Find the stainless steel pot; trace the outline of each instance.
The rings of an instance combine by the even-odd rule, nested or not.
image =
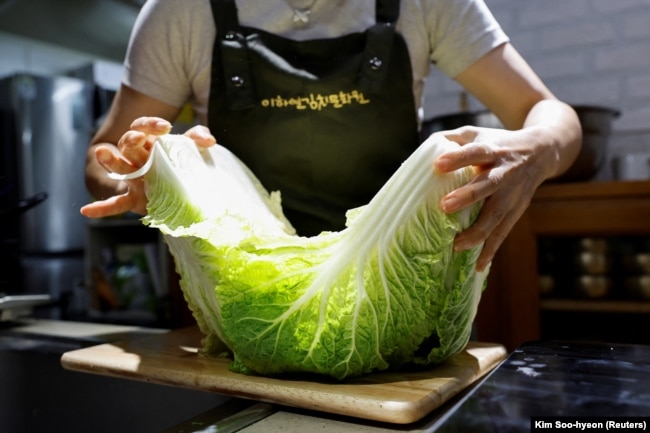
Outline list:
[[[574,162],[571,166],[557,181],[583,181],[588,180],[594,177],[602,167],[605,162],[612,125],[613,120],[620,116],[620,111],[615,109],[597,106],[572,106],[578,115],[581,125],[583,134],[582,147],[579,154]]]

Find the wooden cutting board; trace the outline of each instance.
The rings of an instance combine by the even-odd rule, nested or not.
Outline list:
[[[64,368],[77,371],[208,391],[249,399],[391,423],[404,424],[419,420],[494,368],[508,354],[503,346],[489,343],[470,342],[466,349],[440,365],[425,371],[377,373],[343,383],[280,379],[242,375],[228,370],[230,359],[199,356],[201,335],[197,328],[192,327],[116,344],[104,344],[68,352],[63,355],[61,361]]]

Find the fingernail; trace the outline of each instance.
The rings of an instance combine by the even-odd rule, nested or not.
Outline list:
[[[169,126],[170,125],[166,122],[161,120],[156,122],[155,127],[158,130],[162,130],[160,131],[166,130]]]
[[[451,162],[450,158],[447,157],[443,155],[438,158],[435,162],[435,168],[441,171],[443,171],[447,170]]]
[[[477,272],[481,272],[485,271],[490,264],[491,263],[491,259],[479,258],[479,260],[477,260],[476,266],[476,270]]]
[[[467,249],[471,248],[471,246],[468,242],[461,239],[462,240],[456,240],[453,245],[453,248],[455,252],[459,252],[467,250]]]
[[[440,203],[440,206],[443,211],[447,213],[455,211],[457,209],[459,202],[456,198],[452,197],[447,197],[449,198],[443,198]]]
[[[105,165],[111,162],[112,161],[112,157],[109,153],[103,152],[96,152],[96,157],[99,163],[103,165]]]
[[[197,134],[200,138],[205,139],[207,139],[211,137],[210,133],[207,131],[201,128],[197,130]]]

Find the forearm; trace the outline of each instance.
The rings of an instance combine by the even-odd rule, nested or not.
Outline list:
[[[543,174],[547,179],[561,175],[571,166],[580,150],[582,138],[580,122],[576,113],[569,105],[555,99],[544,99],[535,104],[529,112],[523,126],[523,132],[531,134],[531,141],[540,146],[544,155],[544,165],[547,171]]]

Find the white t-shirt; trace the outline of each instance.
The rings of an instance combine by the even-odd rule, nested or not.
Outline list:
[[[202,124],[206,124],[213,47],[216,30],[209,0],[147,0],[135,23],[125,61],[124,84],[140,92],[179,108],[189,102]],[[507,41],[507,37],[482,0],[402,0],[396,29],[406,40],[412,64],[414,95],[418,113],[421,119],[423,86],[432,63],[448,76],[454,77],[492,49]],[[336,37],[355,32],[363,32],[375,23],[375,0],[316,0],[309,16],[309,26],[297,29],[292,20],[291,0],[236,0],[240,25],[259,29],[296,40]]]

